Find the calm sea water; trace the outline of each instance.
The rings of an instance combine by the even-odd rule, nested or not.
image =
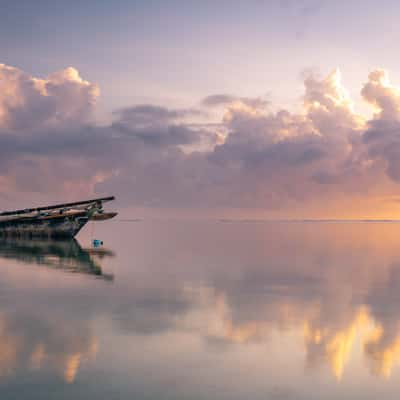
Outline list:
[[[109,222],[95,225],[93,236],[104,241],[102,249],[90,249],[91,227],[87,227],[75,243],[22,242],[0,242],[0,399],[9,399],[241,399],[398,399],[400,386],[400,224],[380,223],[274,223],[144,222]]]

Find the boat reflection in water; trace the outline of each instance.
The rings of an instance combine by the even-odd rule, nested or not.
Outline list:
[[[103,272],[100,264],[102,259],[106,257],[114,257],[114,252],[103,248],[83,249],[75,239],[63,241],[16,239],[6,239],[0,240],[0,258],[16,260],[20,262],[62,270],[66,272],[86,274],[95,276],[103,279],[107,281],[113,281],[115,275]]]

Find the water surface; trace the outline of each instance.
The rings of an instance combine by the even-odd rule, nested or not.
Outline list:
[[[157,222],[142,221],[97,223],[93,233],[89,226],[74,243],[9,241],[0,243],[0,399],[231,399],[397,399],[400,386],[400,223],[285,223]],[[105,244],[100,250],[89,247],[92,236],[103,240]]]

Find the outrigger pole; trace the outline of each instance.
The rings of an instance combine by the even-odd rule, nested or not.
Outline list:
[[[7,211],[0,213],[0,216],[18,215],[23,214],[42,211],[48,210],[52,210],[62,208],[66,208],[83,205],[101,202],[103,202],[115,200],[115,199],[114,195],[110,197],[98,198],[89,200],[69,203],[60,204],[54,205],[35,208],[17,210],[15,211]]]

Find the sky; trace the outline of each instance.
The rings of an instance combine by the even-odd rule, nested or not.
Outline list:
[[[398,134],[400,111],[400,62],[397,53],[400,30],[397,21],[400,5],[397,1],[250,0],[190,1],[177,0],[51,1],[0,0],[0,185],[0,209],[29,206],[46,201],[72,200],[93,195],[115,194],[128,215],[200,216],[246,218],[400,218],[400,164],[397,160],[400,149]]]

